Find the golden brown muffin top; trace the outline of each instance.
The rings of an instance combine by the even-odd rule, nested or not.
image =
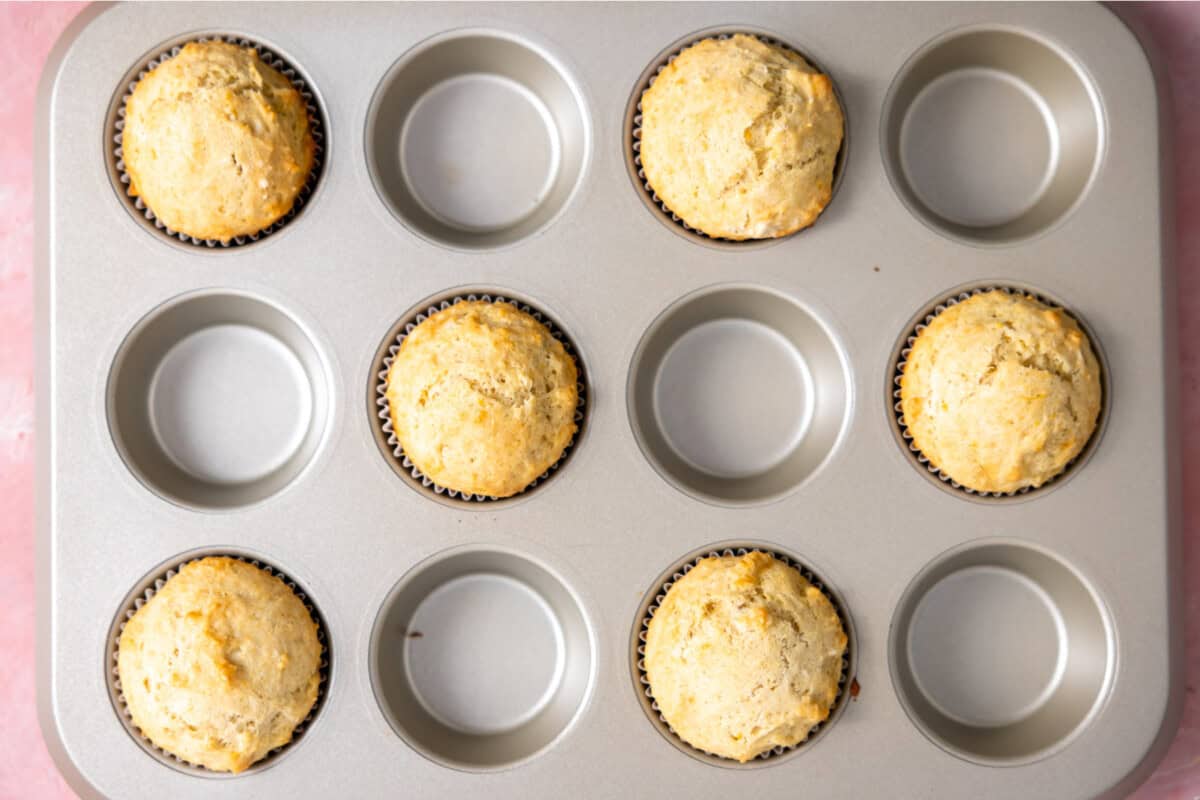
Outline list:
[[[307,717],[317,699],[322,648],[317,635],[317,626],[302,601],[282,580],[253,565],[227,557],[209,557],[187,564],[144,604],[126,624],[119,640],[118,669],[122,693],[134,724],[159,748],[186,761],[217,771],[241,772],[291,740],[295,728]]]
[[[776,747],[791,747],[805,740],[814,726],[827,719],[836,699],[848,639],[838,614],[829,599],[794,568],[763,552],[751,552],[742,556],[709,557],[701,561],[672,585],[650,621],[646,637],[644,665],[653,696],[665,720],[682,739],[705,752],[745,762]]]
[[[405,338],[389,370],[386,393],[394,432],[408,457],[419,470],[441,487],[471,494],[505,497],[518,493],[549,469],[560,457],[576,432],[575,413],[578,399],[577,370],[574,361],[543,323],[510,304],[486,301],[463,301],[438,312],[421,323]]]
[[[226,242],[235,237],[254,234],[270,226],[290,210],[313,169],[315,147],[303,99],[285,76],[260,60],[256,50],[223,42],[190,43],[139,80],[127,101],[122,143],[124,166],[131,179],[131,188],[168,228],[195,238]]]
[[[741,34],[725,39],[706,39],[685,49],[659,73],[641,99],[640,159],[647,181],[665,205],[691,227],[710,236],[738,240],[786,236],[812,224],[831,198],[834,168],[843,137],[844,118],[829,77],[819,73],[796,53]]]
[[[1086,335],[1068,314],[1030,297],[993,290],[948,307],[917,335],[901,377],[901,406],[904,420],[917,448],[941,471],[959,484],[977,491],[1008,493],[1027,487],[1037,487],[1059,474],[1082,450],[1097,426],[1102,396],[1100,368]]]

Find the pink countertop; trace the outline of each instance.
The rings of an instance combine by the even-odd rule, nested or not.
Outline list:
[[[57,36],[84,4],[32,4],[0,4],[0,510],[0,685],[0,798],[70,798],[74,796],[56,770],[39,736],[34,699],[33,335],[32,281],[33,263],[32,131],[36,88],[43,62]],[[1135,795],[1138,800],[1195,800],[1200,797],[1200,442],[1200,2],[1121,7],[1119,13],[1143,26],[1166,69],[1174,102],[1181,369],[1187,649],[1187,686],[1183,721],[1173,745],[1157,771]]]

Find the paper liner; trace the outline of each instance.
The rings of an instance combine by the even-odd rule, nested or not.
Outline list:
[[[323,707],[330,675],[330,652],[326,630],[322,616],[299,586],[280,570],[257,559],[234,552],[216,551],[193,554],[179,560],[149,581],[145,589],[129,597],[113,624],[109,634],[106,677],[111,701],[124,727],[139,745],[158,761],[183,772],[209,777],[234,778],[252,774],[273,765],[285,751],[297,743]],[[240,773],[217,771],[195,764],[168,752],[151,741],[134,723],[123,694],[118,672],[118,662],[120,639],[126,624],[171,578],[175,577],[183,566],[209,557],[229,557],[255,566],[281,579],[304,604],[317,628],[317,637],[322,649],[317,697],[307,716],[296,726],[289,742],[274,749],[259,761]]]
[[[772,549],[756,546],[741,547],[723,547],[700,554],[672,572],[663,582],[639,621],[635,649],[635,662],[639,689],[647,699],[661,733],[679,743],[686,749],[718,762],[725,767],[751,767],[763,762],[798,752],[814,741],[820,732],[830,727],[840,715],[841,710],[850,698],[850,667],[852,658],[853,638],[847,614],[840,601],[825,589],[822,580],[796,559]],[[644,663],[646,637],[650,621],[672,586],[703,559],[719,556],[741,556],[751,552],[762,552],[799,571],[806,580],[822,592],[835,608],[847,639],[837,693],[827,719],[813,726],[804,740],[789,747],[777,746],[756,756],[745,763],[698,748],[687,741],[673,729],[662,714],[654,698]]]
[[[120,194],[135,216],[141,216],[151,223],[158,232],[171,239],[194,246],[206,248],[230,248],[247,245],[279,231],[298,214],[312,194],[322,174],[325,150],[324,116],[315,95],[297,69],[273,51],[259,43],[240,35],[209,35],[194,38],[160,50],[144,63],[134,79],[125,88],[110,131],[116,183],[124,189]],[[305,102],[310,130],[314,143],[313,165],[308,177],[289,210],[272,224],[253,234],[231,238],[227,243],[214,239],[199,239],[171,229],[158,219],[140,196],[130,194],[131,179],[125,169],[122,144],[127,102],[138,82],[162,63],[179,54],[185,45],[192,42],[202,43],[209,41],[222,41],[244,47],[254,48],[263,62],[277,70],[289,80]]]
[[[646,178],[640,157],[641,131],[641,98],[654,82],[660,73],[685,50],[702,41],[709,39],[726,40],[737,34],[750,35],[764,43],[798,55],[823,74],[828,74],[805,54],[783,41],[754,31],[735,29],[700,34],[674,49],[656,63],[651,74],[637,89],[637,99],[633,113],[630,117],[630,128],[628,141],[630,150],[627,155],[631,160],[638,184],[654,206],[669,220],[690,234],[708,241],[726,245],[747,246],[761,245],[785,239],[807,230],[819,221],[820,215],[811,224],[784,236],[760,238],[750,238],[741,240],[712,236],[689,225],[669,208],[654,190]],[[833,186],[828,208],[839,185],[846,151],[847,132],[844,127],[842,143],[835,159]],[[845,106],[835,86],[835,95],[845,117]]]
[[[469,503],[483,503],[514,499],[528,493],[548,480],[567,460],[584,429],[587,397],[586,372],[575,347],[562,330],[543,312],[523,302],[493,293],[469,293],[450,297],[433,303],[409,316],[397,326],[393,343],[386,349],[386,354],[376,366],[375,404],[376,408],[375,420],[386,441],[392,456],[406,474],[410,475],[418,486],[433,494]],[[530,315],[547,327],[552,336],[559,341],[575,363],[577,371],[577,402],[574,418],[577,429],[560,456],[548,469],[515,495],[502,498],[494,496],[467,493],[441,486],[422,473],[405,454],[402,446],[394,432],[386,392],[390,367],[405,338],[421,323],[435,314],[465,300],[507,303]]]
[[[898,432],[905,445],[905,450],[915,463],[937,478],[945,487],[975,498],[999,500],[1023,496],[1046,489],[1062,481],[1090,452],[1100,432],[1107,411],[1107,393],[1103,377],[1106,373],[1106,368],[1094,337],[1083,325],[1079,318],[1056,302],[1028,289],[1004,285],[984,285],[959,292],[936,303],[907,334],[893,369],[892,408]],[[972,489],[955,481],[932,462],[916,445],[903,416],[901,397],[902,379],[908,356],[918,335],[940,314],[947,309],[973,296],[997,290],[1007,294],[1031,297],[1052,308],[1061,310],[1079,323],[1100,366],[1102,395],[1100,409],[1095,427],[1088,441],[1076,456],[1063,467],[1059,473],[1038,487],[1026,487],[1010,492],[989,492]]]

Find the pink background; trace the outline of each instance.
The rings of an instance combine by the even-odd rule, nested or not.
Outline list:
[[[82,7],[82,3],[55,4],[0,4],[0,653],[0,798],[71,798],[75,796],[59,776],[40,738],[34,701],[33,336],[32,284],[33,258],[32,146],[35,93],[44,59],[60,32]],[[1120,14],[1144,27],[1150,46],[1165,64],[1174,104],[1181,369],[1187,635],[1187,684],[1183,724],[1167,756],[1153,776],[1134,796],[1140,800],[1192,800],[1200,796],[1200,589],[1200,2],[1121,7]]]

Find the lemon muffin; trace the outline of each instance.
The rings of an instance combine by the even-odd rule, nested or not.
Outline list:
[[[1041,485],[1058,475],[1081,451],[1096,428],[1102,396],[1099,365],[1086,335],[1069,315],[1029,297],[993,289],[946,308],[916,337],[901,378],[901,410],[916,447],[943,473],[961,485],[977,491],[1003,493]]]
[[[393,430],[406,455],[425,476],[442,487],[469,494],[503,497],[517,494],[557,462],[577,431],[574,417],[578,399],[576,363],[542,322],[506,302],[462,301],[427,318],[405,337],[387,375],[386,393]]]
[[[286,77],[261,61],[255,49],[217,41],[185,44],[180,53],[160,64],[137,83],[127,102],[122,142],[124,166],[130,178],[130,188],[168,228],[195,238],[226,242],[235,237],[254,234],[270,226],[290,211],[313,167],[315,146],[304,101]]]
[[[217,771],[241,772],[290,740],[296,727],[307,717],[317,699],[322,648],[318,640],[317,627],[302,601],[282,580],[253,565],[226,557],[209,557],[184,565],[126,624],[119,640],[118,669],[122,692],[133,722],[154,745],[181,759]]]
[[[646,637],[644,665],[651,692],[664,719],[680,737],[695,748],[744,763],[776,747],[791,747],[805,740],[814,726],[827,719],[836,699],[847,640],[839,615],[828,598],[793,568],[763,552],[751,552],[744,555],[705,558],[672,585],[650,621]]]
[[[684,50],[662,70],[642,96],[640,158],[646,180],[662,202],[689,226],[710,236],[734,240],[784,237],[812,224],[830,200],[836,159],[843,140],[844,118],[830,80],[795,53],[742,34],[726,39],[706,39]]]

